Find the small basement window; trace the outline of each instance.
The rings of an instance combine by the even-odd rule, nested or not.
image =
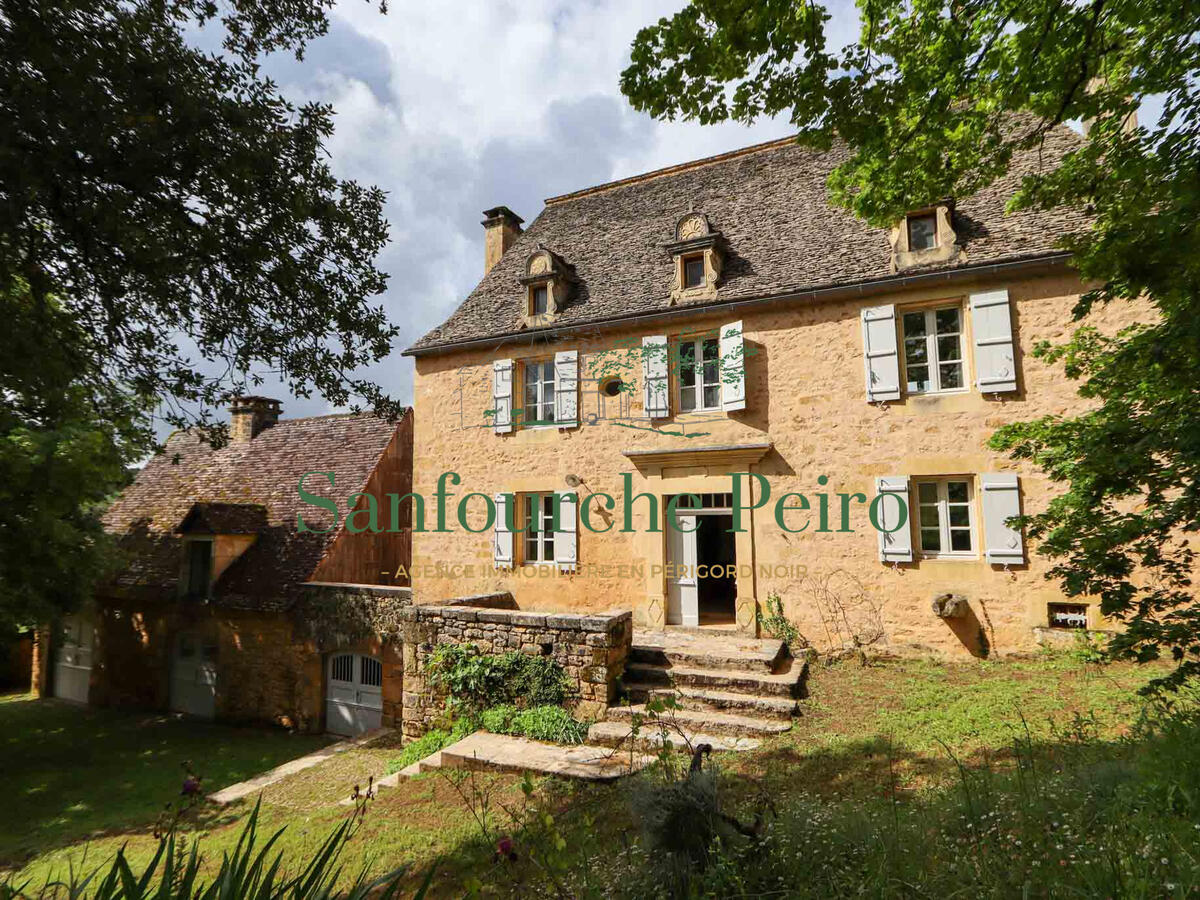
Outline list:
[[[1088,608],[1086,604],[1056,603],[1052,602],[1047,604],[1047,615],[1049,627],[1060,629],[1069,629],[1086,630],[1088,626]]]
[[[908,248],[910,252],[929,250],[937,247],[937,220],[936,213],[931,212],[914,215],[910,215],[907,219],[908,241]]]
[[[684,289],[703,287],[705,283],[705,262],[703,254],[683,258]]]

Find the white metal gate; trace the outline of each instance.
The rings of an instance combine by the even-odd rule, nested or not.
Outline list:
[[[327,731],[341,735],[354,735],[380,727],[382,719],[382,663],[374,657],[353,653],[338,653],[329,657],[327,670],[326,709]]]
[[[204,718],[214,719],[217,677],[217,645],[214,638],[206,638],[193,631],[185,631],[178,634],[173,649],[170,690],[170,706],[172,710]]]
[[[94,626],[90,616],[77,614],[65,618],[55,646],[55,657],[53,679],[53,692],[56,697],[80,703],[88,703],[90,678],[94,645]]]

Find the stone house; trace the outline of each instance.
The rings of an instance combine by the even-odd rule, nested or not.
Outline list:
[[[342,501],[354,492],[404,494],[410,491],[413,424],[411,409],[394,423],[363,414],[280,419],[280,402],[262,397],[240,397],[231,406],[231,442],[217,450],[187,431],[174,433],[105,514],[105,527],[117,536],[126,558],[117,576],[99,590],[93,604],[41,637],[33,678],[40,691],[79,702],[177,711],[204,718],[272,722],[301,730],[349,734],[399,722],[403,682],[398,615],[411,601],[403,570],[411,558],[407,503],[401,504],[401,529],[352,532],[345,518],[302,503],[298,490],[302,478],[334,485]],[[301,513],[308,531],[297,528]]]
[[[1024,651],[1060,627],[1101,626],[1095,606],[1065,599],[1010,517],[1044,508],[1054,491],[1039,471],[988,448],[988,437],[1003,423],[1082,409],[1074,384],[1031,354],[1037,342],[1065,338],[1081,285],[1059,241],[1087,223],[1083,212],[1004,211],[1023,174],[1053,163],[1079,139],[1062,128],[1037,152],[1017,157],[1010,174],[976,196],[949,198],[913,212],[889,231],[870,227],[828,202],[825,179],[846,151],[819,152],[780,140],[551,198],[529,228],[506,206],[485,211],[485,277],[448,319],[404,352],[416,359],[413,485],[430,522],[414,521],[412,588],[416,607],[453,597],[504,592],[528,614],[630,610],[639,629],[704,628],[751,636],[776,600],[813,645],[836,648],[872,644],[957,655]],[[1105,330],[1131,322],[1135,309],[1113,306],[1089,320]]]

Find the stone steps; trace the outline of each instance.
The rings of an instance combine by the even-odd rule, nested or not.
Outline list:
[[[592,725],[588,733],[588,744],[621,749],[627,751],[631,743],[635,751],[657,752],[661,747],[664,739],[663,729],[653,724],[643,725],[638,735],[633,736],[628,722],[605,720]],[[689,752],[689,742],[692,749],[702,744],[709,744],[715,752],[734,752],[754,749],[761,744],[757,738],[691,731],[684,727],[681,731],[670,727],[666,732],[665,737],[677,752]]]
[[[534,741],[528,739],[479,731],[441,750],[440,768],[520,774],[528,772],[538,775],[558,776],[588,781],[611,781],[639,770],[654,761],[653,756],[615,752],[610,747],[591,744],[565,746]]]
[[[634,635],[629,662],[641,665],[674,666],[720,670],[747,671],[774,674],[785,672],[790,666],[792,658],[785,643],[777,639],[760,639],[734,635],[699,634],[673,631],[667,632],[649,632],[637,631]]]
[[[783,733],[791,729],[791,720],[743,715],[705,710],[692,710],[688,709],[666,710],[658,715],[658,720],[648,717],[645,705],[640,704],[632,706],[610,708],[607,720],[617,722],[631,722],[635,715],[643,715],[642,731],[659,731],[659,722],[668,723],[689,732],[714,735],[730,735],[736,737],[760,737]]]
[[[680,665],[662,666],[639,663],[626,664],[623,681],[655,688],[672,687],[687,687],[733,693],[801,699],[806,696],[807,664],[793,665],[789,671],[778,674],[730,669],[717,669]]]
[[[631,703],[644,703],[651,700],[667,700],[673,698],[680,708],[690,710],[706,710],[718,712],[731,712],[768,719],[790,721],[801,713],[799,702],[793,698],[757,695],[692,687],[682,685],[673,688],[627,682],[624,686]]]

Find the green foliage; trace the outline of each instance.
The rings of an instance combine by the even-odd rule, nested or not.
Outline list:
[[[194,424],[218,442],[226,432],[213,421],[213,408],[259,384],[265,372],[278,373],[293,395],[320,393],[333,405],[360,403],[390,415],[399,407],[375,385],[348,373],[387,354],[396,331],[373,300],[387,283],[373,262],[388,238],[381,191],[334,177],[322,145],[332,132],[332,108],[323,104],[290,105],[258,68],[260,54],[276,50],[301,51],[306,41],[326,31],[328,3],[318,0],[213,3],[208,0],[0,0],[0,318],[5,324],[0,366],[0,620],[42,623],[73,607],[114,564],[97,521],[97,506],[125,483],[125,468],[154,449],[151,413],[176,426]],[[189,43],[205,28],[224,38],[225,54],[205,52]]]
[[[353,834],[358,819],[345,819],[321,844],[296,875],[288,873],[282,851],[270,852],[284,830],[280,829],[260,847],[257,826],[261,799],[249,816],[233,851],[224,855],[216,877],[207,883],[201,873],[203,858],[197,842],[187,851],[174,831],[164,835],[152,860],[142,872],[134,872],[121,849],[111,861],[86,874],[72,869],[66,882],[47,882],[37,890],[11,876],[0,884],[0,898],[32,897],[51,898],[63,893],[70,897],[89,897],[93,900],[227,900],[288,898],[294,900],[389,898],[396,896],[404,870],[397,870],[369,881],[365,868],[347,892],[334,889],[343,870],[338,862],[342,849]],[[424,896],[432,879],[432,871],[417,895]]]
[[[391,774],[425,758],[458,741],[477,730],[478,723],[470,718],[460,718],[447,728],[434,728],[404,746],[398,756],[388,762],[386,773]]]
[[[637,34],[621,87],[636,107],[655,116],[712,122],[788,113],[803,142],[825,149],[843,141],[849,151],[828,180],[833,199],[880,228],[946,196],[965,197],[1007,175],[1015,153],[1038,151],[1048,139],[1068,148],[1058,165],[1035,165],[1015,183],[1009,209],[1062,210],[1081,230],[1062,239],[1087,290],[1074,311],[1080,320],[1099,303],[1148,298],[1153,308],[1137,326],[1108,338],[1084,327],[1062,346],[1037,348],[1035,357],[1062,364],[1089,403],[1089,412],[1073,417],[1051,416],[1002,428],[991,445],[1035,464],[1067,489],[1042,512],[1021,519],[1068,595],[1099,597],[1102,612],[1127,626],[1112,640],[1112,653],[1144,662],[1167,655],[1179,665],[1161,685],[1177,686],[1200,668],[1200,610],[1192,590],[1193,551],[1184,539],[1200,527],[1200,430],[1195,423],[1196,385],[1200,383],[1200,123],[1195,74],[1200,68],[1200,36],[1194,7],[1171,0],[1094,0],[1065,4],[1055,0],[928,0],[860,0],[861,33],[844,48],[830,50],[826,6],[792,0],[696,0]],[[1158,118],[1135,125],[1130,118],[1150,96],[1163,100]],[[1084,137],[1063,135],[1064,124],[1076,120],[1092,124]]]
[[[1069,652],[1072,659],[1079,664],[1102,665],[1110,661],[1107,642],[1103,636],[1084,630],[1076,634]]]
[[[524,736],[534,740],[565,744],[581,744],[586,740],[588,725],[573,718],[563,707],[555,705],[532,706],[523,710],[510,704],[504,704],[484,711],[480,714],[479,723],[486,730],[494,733]]]
[[[782,599],[778,593],[770,592],[765,603],[765,610],[759,609],[757,614],[761,630],[768,636],[784,641],[792,651],[805,649],[809,646],[809,642],[792,621],[785,614],[783,610]]]
[[[512,704],[521,707],[562,705],[571,697],[571,686],[561,666],[548,656],[537,656],[514,651],[498,655],[482,654],[473,644],[443,644],[436,648],[426,666],[431,683],[437,689],[447,692],[453,704],[473,713],[499,705]]]

